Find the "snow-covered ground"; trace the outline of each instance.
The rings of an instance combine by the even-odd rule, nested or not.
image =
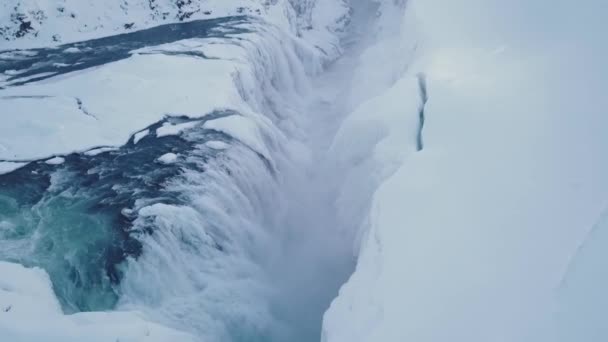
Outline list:
[[[329,53],[336,53],[335,48],[338,43],[335,33],[342,30],[348,17],[344,0],[319,0],[311,1],[281,0],[273,1],[259,0],[164,0],[106,1],[102,2],[90,0],[7,0],[0,3],[0,50],[19,48],[44,47],[140,30],[168,23],[242,15],[259,17],[288,31],[304,37]]]
[[[3,70],[0,114],[12,113],[0,128],[0,172],[20,181],[30,172],[32,190],[42,176],[50,174],[49,187],[31,208],[24,208],[13,184],[0,201],[10,215],[0,218],[0,237],[20,235],[18,224],[42,218],[30,240],[0,240],[1,254],[12,261],[30,250],[52,258],[63,257],[48,247],[48,226],[64,224],[52,211],[66,201],[77,215],[82,208],[78,198],[106,202],[108,187],[119,200],[126,193],[135,198],[119,205],[142,252],[126,252],[107,272],[121,275],[120,284],[94,284],[89,291],[109,300],[114,311],[64,315],[58,302],[71,304],[68,289],[84,290],[57,275],[68,271],[24,258],[28,266],[47,266],[49,275],[40,269],[0,262],[0,291],[0,329],[15,341],[59,340],[80,342],[83,336],[122,341],[311,341],[318,338],[321,315],[337,294],[323,318],[322,342],[564,341],[607,341],[604,257],[608,179],[606,96],[608,46],[603,42],[605,2],[463,0],[458,2],[434,0],[353,0],[351,14],[340,0],[249,2],[240,11],[241,2],[208,1],[179,6],[169,0],[124,4],[64,1],[77,16],[65,22],[53,2],[11,2],[7,15],[16,18],[3,31],[7,48],[49,45],[58,31],[63,42],[98,37],[178,21],[185,11],[194,11],[187,20],[239,14],[254,15],[224,37],[195,37],[136,49],[131,56],[103,65],[56,76]],[[65,258],[78,272],[83,263],[76,250]],[[64,247],[75,227],[50,242]],[[0,55],[7,60],[28,59],[27,51]],[[23,324],[26,316],[44,317],[39,325]],[[23,35],[18,34],[24,18],[33,19]],[[62,52],[78,56],[83,51],[71,45]],[[346,36],[340,36],[348,20],[353,21]],[[52,68],[71,67],[61,61]],[[92,227],[104,226],[103,216]]]
[[[0,262],[0,302],[2,317],[0,321],[0,329],[4,340],[18,342],[57,341],[114,341],[118,338],[122,341],[195,341],[192,336],[144,320],[141,314],[135,312],[113,313],[96,312],[92,313],[83,313],[76,316],[64,316],[54,294],[47,273],[40,269],[27,269],[17,264]]]
[[[593,234],[588,234],[608,203],[608,170],[606,97],[601,94],[607,85],[608,69],[603,62],[608,53],[607,45],[603,43],[605,2],[457,1],[412,0],[391,12],[400,14],[400,39],[405,57],[391,62],[396,66],[393,85],[349,115],[334,143],[335,158],[345,164],[345,203],[352,203],[353,192],[375,189],[372,207],[365,219],[356,271],[324,317],[324,341],[606,341],[605,294],[600,291],[605,275],[600,248],[605,220],[598,223]],[[422,108],[424,115],[421,152],[416,150]],[[383,56],[373,45],[365,55]]]

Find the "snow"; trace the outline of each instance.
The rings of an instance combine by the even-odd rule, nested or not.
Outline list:
[[[258,17],[288,32],[298,33],[306,30],[307,35],[318,37],[310,42],[327,51],[338,44],[335,34],[343,27],[342,17],[347,13],[347,8],[341,0],[336,4],[331,0],[319,0],[317,4],[311,1],[301,8],[306,13],[300,13],[301,17],[309,18],[312,11],[323,13],[322,20],[316,20],[314,26],[310,26],[309,20],[298,20],[292,3],[297,5],[298,1],[279,0],[270,2],[263,0],[195,0],[185,3],[174,0],[158,0],[151,4],[145,0],[122,2],[117,1],[100,3],[93,0],[7,0],[0,3],[0,37],[1,41],[0,50],[7,49],[39,47],[91,39],[144,29],[163,24],[194,20],[243,15]],[[22,22],[28,22],[32,29],[22,30]]]
[[[163,164],[172,164],[176,162],[178,157],[175,153],[166,153],[158,158],[158,161]]]
[[[65,161],[66,160],[62,157],[53,157],[53,158],[46,160],[45,163],[51,165],[59,165],[64,163]]]
[[[129,59],[32,84],[0,90],[0,110],[7,118],[0,127],[0,173],[11,171],[30,160],[82,151],[91,156],[144,137],[142,129],[169,116],[185,116],[194,120],[222,112],[228,115],[206,121],[201,127],[226,133],[238,141],[216,165],[205,165],[205,172],[184,172],[182,181],[166,185],[189,200],[193,207],[158,204],[140,208],[139,225],[151,221],[163,228],[145,238],[142,257],[126,262],[119,309],[132,311],[62,315],[45,272],[0,261],[0,290],[0,330],[10,341],[152,341],[195,340],[190,336],[149,322],[159,321],[221,341],[238,334],[231,326],[261,334],[278,326],[271,309],[283,309],[289,322],[307,318],[307,301],[325,290],[310,286],[322,274],[330,284],[341,277],[331,268],[342,261],[344,244],[351,244],[357,258],[357,268],[323,317],[323,342],[558,341],[608,341],[605,325],[605,237],[608,184],[606,88],[605,2],[593,0],[583,3],[482,0],[377,0],[375,5],[353,0],[372,23],[359,33],[366,49],[353,48],[357,61],[335,66],[348,69],[321,80],[353,84],[346,92],[309,86],[308,78],[344,51],[337,41],[348,11],[343,1],[303,1],[295,8],[285,0],[272,2],[212,0],[188,4],[192,19],[238,14],[240,4],[264,20],[255,24],[256,32],[239,35],[236,39],[193,39],[134,51]],[[155,10],[141,0],[127,3],[66,0],[62,12],[55,7],[60,1],[8,1],[0,5],[0,22],[11,24],[0,31],[10,36],[1,49],[50,45],[55,34],[64,42],[125,32],[129,23],[135,30],[177,20],[184,12],[169,1],[158,1]],[[197,121],[160,126],[155,135],[188,134]],[[17,12],[32,20],[33,29],[22,37],[15,36],[20,23],[9,17]],[[324,116],[334,109],[350,112],[332,138],[332,129],[343,119]],[[217,225],[228,238],[220,249],[210,235]],[[157,159],[162,163],[175,163],[179,156],[170,152]],[[279,171],[275,180],[257,154]],[[209,141],[206,147],[225,150],[225,142]],[[298,161],[291,169],[280,164],[282,157]],[[169,54],[183,51],[204,54],[192,56]],[[311,105],[303,98],[311,94],[318,96]],[[188,244],[213,248],[181,249]],[[269,284],[282,286],[272,295]],[[264,272],[278,275],[269,281]]]
[[[11,86],[12,85],[18,82],[24,82],[38,78],[43,77],[51,76],[55,74],[55,72],[44,72],[46,73],[41,73],[33,75],[27,77],[23,77],[14,79],[9,82],[2,80],[2,83],[0,83],[0,86],[5,87]]]
[[[229,146],[230,145],[226,143],[221,141],[209,141],[204,144],[208,147],[215,150],[223,150],[228,148]]]
[[[4,70],[4,74],[11,76],[17,75],[25,71],[10,70],[6,70],[5,72]]]
[[[165,123],[160,127],[156,131],[156,137],[162,137],[172,135],[178,135],[183,131],[194,127],[199,123],[196,121],[191,121],[193,122],[188,122],[176,124],[170,123]]]
[[[27,165],[27,163],[13,162],[8,162],[0,161],[0,175],[4,174],[9,173],[26,165]]]
[[[331,196],[317,203],[312,197],[301,200],[315,204],[301,209],[298,201],[284,205],[285,193],[278,191],[279,183],[288,177],[286,165],[294,160],[312,162],[308,168],[290,167],[305,175],[314,165],[301,141],[303,133],[297,122],[303,116],[302,103],[310,90],[309,80],[340,51],[335,47],[339,26],[328,13],[303,35],[305,19],[299,20],[288,1],[239,1],[211,0],[194,4],[214,7],[212,17],[233,13],[236,4],[246,3],[249,9],[259,7],[263,20],[251,20],[253,32],[223,39],[191,39],[134,51],[128,59],[0,91],[0,112],[11,119],[0,125],[0,160],[38,160],[79,151],[91,156],[115,149],[131,140],[141,142],[147,127],[176,117],[190,122],[160,126],[155,132],[158,137],[174,134],[195,135],[208,128],[231,136],[230,145],[220,141],[205,142],[207,148],[226,149],[216,158],[202,145],[204,155],[168,153],[156,159],[161,163],[182,163],[179,174],[157,187],[165,194],[178,195],[185,205],[148,204],[144,198],[121,212],[138,217],[133,224],[134,231],[146,231],[152,222],[159,230],[141,236],[144,251],[138,259],[130,258],[121,265],[124,276],[117,290],[121,295],[114,311],[62,315],[45,272],[10,264],[0,264],[0,275],[10,275],[11,288],[28,288],[20,281],[29,274],[38,274],[22,282],[39,285],[45,292],[43,296],[28,292],[16,301],[9,287],[1,287],[18,313],[30,300],[32,317],[20,316],[0,322],[0,331],[11,341],[223,341],[245,339],[299,341],[318,334],[320,314],[343,278],[342,272],[334,272],[334,251],[315,253],[314,260],[328,261],[319,269],[308,267],[296,277],[306,282],[294,282],[290,272],[270,272],[275,264],[287,271],[286,260],[296,259],[303,266],[308,248],[289,248],[290,258],[281,259],[275,254],[284,247],[281,241],[291,235],[287,228],[303,228],[330,213]],[[53,34],[60,34],[63,42],[123,32],[124,18],[131,20],[135,30],[165,22],[149,12],[146,1],[129,2],[124,13],[117,3],[65,0],[65,16],[76,13],[74,20],[50,14],[56,1],[20,2],[19,13],[44,7],[47,19],[32,23],[36,31],[21,38],[2,43],[2,48],[29,47],[49,44]],[[334,281],[329,291],[322,286],[302,287],[317,274],[330,274]],[[320,224],[304,246],[330,244]],[[307,196],[324,183],[317,181],[313,190],[297,176],[291,188]],[[160,10],[171,8],[169,22],[176,22],[171,1],[157,1]],[[307,217],[295,225],[283,218],[287,206],[293,207],[291,219]],[[291,309],[292,290],[298,290],[300,307]],[[197,334],[197,338],[153,323]],[[2,2],[0,9],[0,22],[4,22],[2,7],[14,11]],[[273,288],[278,281],[286,286],[281,292]],[[345,6],[330,7],[343,11],[335,14],[342,17]],[[190,129],[203,121],[201,130]],[[311,11],[312,1],[303,11]],[[19,1],[9,0],[10,7]],[[323,34],[313,35],[318,28]],[[200,18],[202,11],[191,18]]]
[[[102,147],[98,148],[95,148],[88,151],[84,152],[85,155],[90,156],[95,156],[97,155],[105,152],[117,150],[117,148],[115,147]]]
[[[401,13],[401,40],[406,43],[414,39],[416,48],[393,75],[394,85],[376,91],[374,114],[367,114],[390,129],[377,130],[378,123],[371,121],[369,130],[357,127],[367,103],[347,119],[335,143],[336,151],[348,150],[341,141],[357,142],[352,153],[335,157],[347,158],[345,195],[357,181],[369,184],[369,170],[381,170],[372,188],[373,198],[368,214],[363,218],[357,268],[324,316],[323,342],[362,341],[598,341],[606,339],[603,302],[606,297],[600,289],[603,279],[599,248],[602,233],[587,234],[606,206],[608,159],[604,129],[608,124],[604,111],[607,68],[603,62],[608,52],[598,33],[606,30],[601,15],[606,3],[591,0],[585,4],[514,1],[509,2],[472,0],[456,2],[412,0],[391,13]],[[425,107],[424,150],[415,153],[416,127],[412,127],[412,106],[421,96],[412,84],[421,73],[426,77],[428,101]],[[578,270],[567,272],[573,255],[581,261]],[[587,239],[588,249],[582,255],[578,246]]]
[[[225,117],[207,121],[203,126],[204,128],[214,130],[225,133],[239,140],[246,145],[250,147],[268,159],[271,159],[271,155],[266,146],[263,135],[260,131],[259,126],[252,120],[246,117],[238,115],[232,115]]]
[[[170,115],[182,115],[196,119],[218,110],[232,110],[248,117],[238,126],[246,143],[256,144],[254,148],[268,156],[254,125],[261,125],[264,130],[271,129],[261,113],[264,109],[261,101],[260,84],[269,81],[266,74],[281,73],[277,80],[292,82],[283,84],[289,89],[304,83],[300,78],[318,71],[322,60],[327,59],[315,47],[274,26],[257,23],[253,27],[260,32],[239,35],[246,41],[231,39],[193,39],[135,51],[130,58],[90,69],[66,74],[35,83],[0,90],[0,108],[13,118],[0,127],[0,144],[7,147],[0,152],[0,159],[13,160],[33,160],[51,155],[85,151],[96,146],[120,146],[141,129]],[[158,135],[175,134],[195,123],[185,123],[179,125],[159,128]],[[208,52],[213,59],[205,59],[188,55],[164,55],[164,51]],[[270,70],[269,60],[280,63],[279,70]],[[245,125],[252,131],[243,133]],[[142,137],[137,135],[135,141]]]
[[[0,296],[0,330],[7,341],[26,342],[47,341],[51,342],[88,341],[151,341],[161,342],[174,341],[196,341],[192,336],[152,323],[145,321],[138,312],[109,312],[81,313],[73,315],[64,315],[61,311],[59,304],[54,295],[51,283],[46,272],[38,268],[26,268],[21,265],[0,261]]]
[[[150,132],[150,130],[149,129],[145,129],[145,130],[138,132],[133,135],[133,143],[136,144],[142,139],[147,136]]]
[[[311,12],[310,17],[309,29],[303,30],[302,36],[312,44],[320,48],[327,56],[329,61],[333,60],[341,55],[343,51],[339,39],[340,33],[344,31],[344,26],[350,17],[348,2],[344,0],[317,0],[313,1],[314,5]]]
[[[604,341],[608,335],[608,328],[605,323],[606,311],[608,307],[608,296],[604,295],[607,282],[605,248],[607,240],[608,212],[604,211],[572,259],[558,291],[557,321],[558,327],[558,341],[577,341],[582,337],[590,341]]]

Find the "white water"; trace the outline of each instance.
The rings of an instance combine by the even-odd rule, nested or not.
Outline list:
[[[157,227],[154,234],[144,237],[143,256],[126,264],[118,309],[142,311],[153,320],[213,341],[295,341],[310,342],[319,340],[323,314],[354,268],[353,238],[355,229],[342,219],[338,208],[341,180],[341,174],[334,160],[328,156],[332,142],[343,118],[360,99],[352,100],[353,70],[358,66],[363,30],[352,33],[345,38],[347,48],[343,56],[310,82],[310,87],[300,83],[302,89],[298,97],[288,91],[273,95],[278,114],[288,116],[286,122],[277,123],[287,137],[288,145],[275,149],[272,156],[276,169],[274,176],[268,172],[267,166],[250,149],[234,146],[221,153],[221,157],[204,163],[205,172],[189,171],[166,188],[185,195],[188,207],[154,205],[140,210],[136,226],[144,227],[152,222]],[[360,29],[374,14],[373,8],[366,10],[355,9],[356,16],[351,28]],[[298,74],[292,76],[298,83],[303,81]],[[201,147],[201,154],[209,153],[208,147]],[[221,251],[214,247],[215,241],[221,246]]]

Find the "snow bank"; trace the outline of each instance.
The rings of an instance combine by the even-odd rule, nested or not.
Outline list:
[[[216,341],[255,339],[264,340],[278,329],[290,333],[283,325],[283,319],[269,309],[272,288],[260,266],[280,237],[271,231],[278,226],[273,222],[283,211],[276,187],[280,177],[268,168],[277,166],[277,159],[295,157],[291,153],[299,143],[286,138],[298,134],[293,121],[302,100],[310,89],[308,77],[320,71],[329,58],[317,45],[303,39],[289,17],[295,13],[291,7],[263,7],[276,14],[277,21],[251,20],[251,32],[223,39],[192,39],[136,50],[130,58],[94,68],[50,78],[44,81],[0,90],[0,111],[5,119],[0,127],[0,161],[24,161],[78,152],[94,155],[124,144],[133,138],[133,142],[171,134],[208,134],[206,130],[192,130],[193,125],[208,119],[202,128],[216,131],[214,139],[227,140],[205,147],[204,154],[214,148],[218,158],[165,154],[157,162],[181,163],[183,159],[201,168],[180,171],[179,178],[162,185],[164,191],[182,194],[190,207],[165,204],[148,205],[145,199],[136,203],[139,215],[134,225],[144,232],[152,221],[159,230],[142,236],[143,252],[139,259],[128,259],[122,266],[124,271],[117,308],[128,312],[90,313],[65,316],[61,314],[46,279],[44,283],[47,293],[32,311],[45,309],[52,300],[54,306],[47,309],[49,318],[36,323],[19,318],[29,326],[0,326],[0,330],[15,341],[54,340],[137,340],[188,341],[193,339],[147,322],[152,321],[197,334],[197,340]],[[160,126],[150,126],[169,116],[193,119],[192,123]],[[79,40],[88,35],[73,32],[66,24],[49,19],[48,26],[66,30]],[[0,270],[0,278],[19,276],[21,267]],[[23,40],[24,44],[45,42],[41,33],[41,40]],[[215,234],[221,244],[215,243],[208,231]],[[27,292],[25,298],[37,298]],[[90,2],[78,2],[86,7]]]
[[[2,174],[9,173],[21,167],[27,164],[25,163],[5,162],[0,162],[0,175]]]
[[[172,135],[176,135],[188,129],[195,127],[199,122],[193,121],[194,122],[189,122],[177,124],[167,123],[164,124],[156,130],[156,137],[160,137]]]
[[[73,315],[63,315],[59,304],[54,295],[49,277],[43,270],[36,268],[26,268],[20,265],[0,261],[0,329],[4,340],[14,342],[36,342],[43,341],[54,342],[85,341],[150,341],[164,342],[173,341],[196,341],[193,337],[183,333],[145,321],[138,312],[86,313],[81,313]]]
[[[359,181],[369,185],[370,169],[381,184],[374,193],[370,212],[362,221],[364,226],[357,269],[325,315],[323,342],[359,341],[598,341],[606,339],[602,291],[587,291],[602,283],[600,253],[588,251],[578,257],[584,265],[573,275],[564,272],[605,205],[608,188],[605,128],[608,124],[606,97],[600,94],[607,84],[608,69],[602,61],[608,54],[599,34],[607,29],[601,15],[606,9],[606,3],[590,0],[583,5],[563,2],[491,1],[471,0],[456,2],[410,0],[402,9],[402,42],[415,42],[415,52],[402,64],[403,70],[394,74],[395,84],[359,109],[346,122],[334,145],[347,166],[345,194]],[[415,153],[418,123],[411,119],[421,111],[412,104],[421,99],[418,88],[405,86],[421,76],[429,99],[424,107],[423,150]],[[599,231],[587,245],[600,244]],[[564,277],[568,287],[557,292]],[[352,149],[345,141],[356,142]],[[556,317],[562,318],[557,329]]]

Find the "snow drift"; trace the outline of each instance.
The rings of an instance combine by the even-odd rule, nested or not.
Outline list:
[[[605,294],[586,290],[603,275],[597,247],[600,231],[590,236],[584,256],[576,251],[606,204],[608,189],[605,129],[608,125],[605,95],[607,68],[602,62],[608,51],[599,34],[606,29],[601,17],[607,6],[601,1],[584,2],[470,1],[453,2],[412,0],[401,4],[382,2],[388,14],[400,13],[399,36],[407,56],[399,61],[389,88],[360,106],[344,124],[334,144],[337,160],[344,160],[346,175],[344,202],[350,199],[354,184],[365,184],[374,194],[369,214],[364,217],[357,269],[325,315],[323,342],[355,341],[600,341],[606,339],[601,308]],[[422,133],[424,149],[415,152],[421,110],[426,116]],[[572,281],[567,271],[571,258],[582,259]],[[416,85],[421,76],[425,78],[426,105],[421,99],[420,88]],[[357,149],[350,150],[348,141],[358,141]],[[560,285],[565,276],[566,294]],[[556,316],[562,317],[557,329]]]

